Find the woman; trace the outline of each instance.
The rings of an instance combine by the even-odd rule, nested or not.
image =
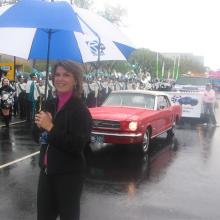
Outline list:
[[[203,100],[204,110],[205,118],[207,122],[206,124],[210,124],[212,126],[216,126],[217,124],[216,117],[215,119],[214,107],[216,100],[216,96],[215,92],[212,88],[212,86],[209,82],[206,86],[206,88],[203,94]]]
[[[9,84],[9,80],[6,78],[5,77],[2,81],[2,87],[0,89],[0,105],[1,111],[5,124],[6,128],[10,127],[9,126],[10,117],[12,109],[13,104],[14,92],[14,91]]]
[[[35,116],[35,122],[40,129],[44,130],[40,138],[41,143],[40,162],[41,171],[39,179],[37,199],[38,215],[38,220],[54,220],[59,216],[61,220],[78,220],[80,213],[80,198],[82,190],[83,180],[83,171],[85,167],[85,163],[83,153],[83,149],[89,141],[90,137],[92,120],[89,111],[80,98],[82,86],[82,71],[76,63],[69,61],[63,61],[55,64],[52,72],[53,76],[53,83],[56,89],[57,94],[57,98],[48,101],[45,111],[42,111]]]

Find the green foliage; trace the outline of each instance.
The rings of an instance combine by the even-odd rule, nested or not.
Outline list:
[[[123,25],[122,24],[122,17],[127,13],[125,8],[124,8],[119,5],[115,6],[107,6],[104,11],[99,11],[98,14],[99,14],[111,22],[119,26]]]
[[[114,68],[116,72],[125,73],[132,71],[132,69],[130,63],[126,61],[115,61],[114,66]]]
[[[78,7],[88,9],[93,5],[93,1],[91,0],[74,0],[74,2]]]
[[[192,55],[185,55],[180,57],[180,64],[178,69],[178,57],[176,57],[175,68],[174,67],[174,59],[164,57],[162,54],[158,54],[158,65],[157,62],[157,53],[145,48],[141,48],[134,51],[129,58],[129,62],[135,72],[135,73],[144,72],[150,72],[152,77],[156,77],[158,72],[158,77],[161,78],[162,76],[162,67],[164,62],[164,78],[167,78],[168,74],[170,74],[170,77],[180,75],[189,72],[189,71],[194,72],[202,73],[205,72],[205,67]]]
[[[152,74],[156,74],[157,63],[156,62],[157,53],[155,52],[150,51],[149,49],[142,48],[134,51],[129,58],[129,61],[133,68],[136,73],[142,72],[147,73],[145,72],[149,72]],[[159,63],[161,67],[162,63],[161,65],[161,59],[159,59],[160,63]]]

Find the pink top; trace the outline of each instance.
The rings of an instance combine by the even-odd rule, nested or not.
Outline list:
[[[73,93],[72,91],[67,91],[69,92],[62,92],[62,93],[60,92],[56,95],[58,95],[58,101],[57,112],[59,112],[68,100],[69,100]]]
[[[212,88],[210,91],[208,91],[206,90],[203,95],[203,102],[208,103],[214,103],[216,101],[215,92]]]

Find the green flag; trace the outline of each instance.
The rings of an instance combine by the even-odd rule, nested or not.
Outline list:
[[[180,61],[180,55],[178,58],[177,68],[176,72],[176,76],[175,79],[178,79],[179,75],[179,71]]]

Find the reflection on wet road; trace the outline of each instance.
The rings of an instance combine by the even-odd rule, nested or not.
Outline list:
[[[141,156],[130,149],[126,151],[121,147],[107,148],[98,153],[86,155],[87,165],[85,187],[82,195],[81,220],[138,220],[142,219],[157,220],[175,220],[220,219],[220,213],[218,208],[220,201],[220,159],[220,149],[219,145],[220,133],[220,128],[215,128],[190,125],[186,124],[177,129],[176,137],[170,140],[162,136],[152,141],[149,155]],[[29,220],[36,219],[36,191],[38,176],[38,156],[34,156],[25,160],[4,168],[0,169],[0,219],[5,220]],[[39,147],[31,140],[31,135],[30,128],[24,124],[11,127],[10,131],[0,129],[0,166],[4,164],[38,151]]]

